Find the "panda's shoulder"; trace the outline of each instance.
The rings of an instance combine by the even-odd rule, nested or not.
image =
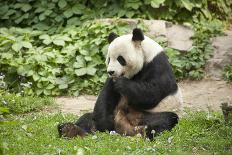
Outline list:
[[[165,53],[164,51],[161,51],[149,62],[145,64],[144,65],[142,69],[135,77],[135,79],[142,79],[147,78],[145,79],[155,78],[155,77],[157,78],[162,75],[172,76],[172,71],[169,61],[168,63],[168,58]],[[166,74],[163,74],[164,73]]]
[[[150,38],[146,36],[145,35],[145,39],[141,42],[141,46],[143,50],[144,53],[145,63],[149,63],[150,62],[158,55],[163,51],[164,51],[164,50],[161,45],[160,45],[156,42]]]

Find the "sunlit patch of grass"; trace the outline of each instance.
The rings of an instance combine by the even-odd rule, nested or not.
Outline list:
[[[2,143],[1,149],[4,154],[10,153],[15,154],[25,154],[29,153],[42,154],[48,153],[49,154],[74,154],[78,153],[91,154],[167,154],[185,154],[183,153],[210,154],[214,153],[219,154],[232,154],[232,133],[231,126],[225,125],[221,114],[211,114],[210,116],[206,113],[202,112],[200,113],[193,113],[189,114],[180,120],[179,124],[170,132],[166,132],[155,138],[155,140],[151,142],[145,139],[137,137],[124,137],[117,135],[111,135],[108,133],[98,133],[95,135],[91,135],[83,139],[80,138],[66,139],[58,137],[57,126],[60,122],[74,121],[76,120],[76,116],[68,114],[65,115],[61,113],[46,114],[42,113],[36,113],[25,116],[11,116],[8,118],[12,123],[1,126],[0,131],[0,140]]]
[[[5,91],[0,90],[0,107],[6,107],[8,108],[10,113],[14,113],[17,114],[22,113],[26,113],[32,111],[38,111],[45,108],[45,106],[54,105],[54,98],[50,97],[46,97],[30,96],[22,96],[19,94],[9,93]]]

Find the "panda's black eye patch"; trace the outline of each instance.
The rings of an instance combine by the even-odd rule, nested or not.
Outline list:
[[[108,58],[108,65],[110,62],[110,58]]]
[[[126,66],[126,62],[124,58],[122,56],[118,56],[117,61],[118,59],[118,61],[122,66]]]

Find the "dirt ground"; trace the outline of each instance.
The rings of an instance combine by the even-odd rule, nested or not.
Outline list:
[[[183,96],[183,108],[186,109],[194,110],[198,111],[202,110],[217,111],[221,110],[220,106],[222,102],[232,102],[232,85],[227,83],[226,81],[220,80],[205,79],[200,81],[183,81],[179,83],[179,88],[180,86]],[[87,95],[83,95],[78,97],[62,97],[56,98],[56,103],[57,101],[58,105],[60,111],[66,113],[72,113],[78,115],[80,115],[86,112],[93,110],[94,105],[97,98],[96,96]],[[180,104],[176,100],[170,99],[162,103],[157,107],[156,107],[155,111],[178,111],[176,112],[181,113],[184,111],[180,111]]]

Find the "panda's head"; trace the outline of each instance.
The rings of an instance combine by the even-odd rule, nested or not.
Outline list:
[[[135,75],[143,68],[144,64],[149,63],[161,50],[162,52],[162,47],[160,46],[155,42],[149,38],[143,35],[142,31],[138,28],[134,29],[132,34],[125,35],[121,36],[118,36],[114,33],[110,33],[109,37],[108,35],[108,40],[110,44],[108,50],[106,61],[107,67],[107,71],[110,77],[114,78],[121,77],[131,78]]]

